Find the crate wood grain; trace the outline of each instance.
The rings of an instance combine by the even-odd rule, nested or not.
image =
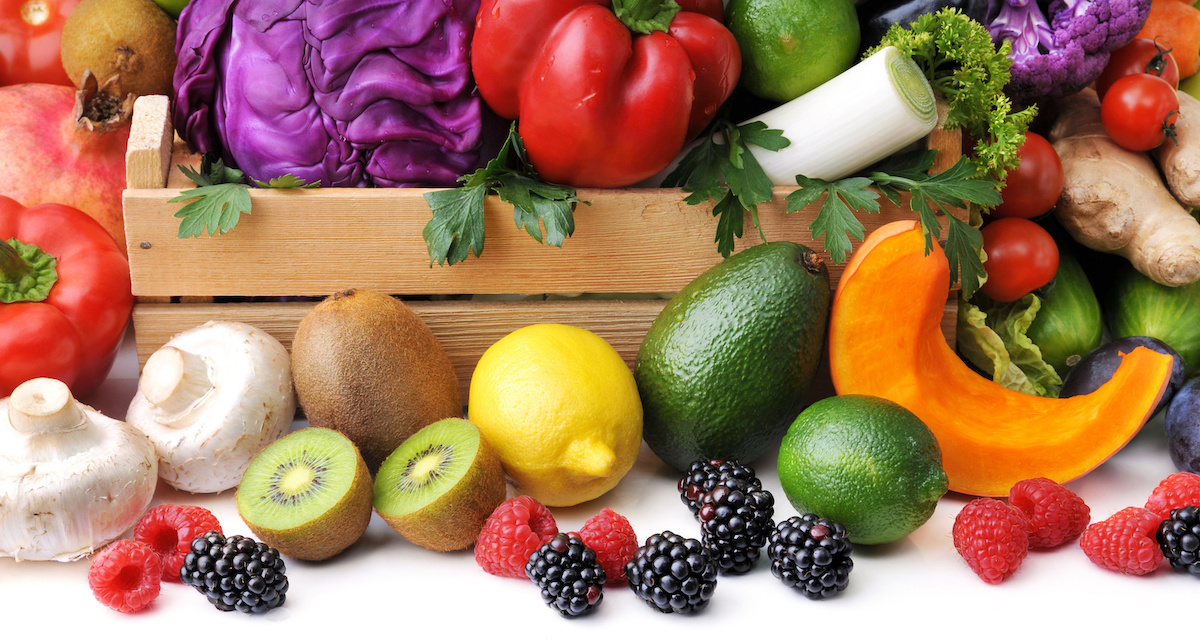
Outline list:
[[[200,164],[177,139],[129,151],[127,173],[131,180],[124,194],[126,236],[136,303],[133,316],[140,365],[174,334],[209,320],[236,320],[260,327],[289,347],[297,324],[316,302],[213,301],[219,297],[254,298],[323,297],[349,288],[372,289],[398,296],[424,298],[406,301],[425,320],[451,357],[465,397],[471,373],[483,350],[512,330],[538,322],[564,322],[591,330],[608,340],[631,365],[647,328],[671,295],[721,259],[714,242],[716,224],[710,205],[688,206],[677,189],[579,189],[578,196],[591,204],[578,206],[575,231],[559,248],[539,244],[514,225],[511,207],[491,196],[485,204],[486,238],[483,254],[452,266],[431,264],[421,232],[431,215],[421,189],[367,189],[333,188],[281,190],[251,189],[252,214],[243,216],[233,231],[216,237],[178,238],[178,204],[167,201],[194,185],[176,167]],[[817,208],[787,214],[784,197],[795,187],[776,187],[773,199],[758,208],[762,234],[769,241],[784,239],[819,248],[808,230]],[[860,216],[868,232],[886,223],[916,215],[881,199],[881,213]],[[941,131],[929,143],[942,150],[940,164],[952,163],[959,153],[960,138]],[[748,215],[736,250],[763,242]],[[135,119],[156,118],[144,128],[157,132],[166,111],[135,108]],[[942,324],[948,339],[953,341],[956,307],[951,297]],[[834,284],[843,268],[823,253]],[[171,169],[163,185],[160,168],[167,156]]]

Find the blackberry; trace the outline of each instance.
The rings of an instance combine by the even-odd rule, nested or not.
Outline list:
[[[542,597],[546,604],[560,612],[563,616],[572,617],[588,612],[602,601],[606,575],[593,550],[586,546],[577,535],[559,533],[532,554],[525,567],[526,574],[541,590]]]
[[[761,481],[757,478],[753,469],[739,463],[735,460],[730,461],[720,460],[697,460],[691,464],[684,476],[680,479],[677,486],[682,500],[694,516],[698,516],[700,508],[700,497],[712,489],[720,479],[727,477],[734,477],[748,482],[761,489]]]
[[[689,613],[704,607],[715,590],[718,572],[718,568],[710,553],[699,540],[683,537],[668,531],[650,536],[626,566],[626,578],[631,589],[650,606],[664,613]]]
[[[1190,573],[1195,576],[1200,576],[1200,506],[1186,506],[1171,511],[1168,519],[1162,521],[1156,532],[1156,539],[1163,553],[1173,568]]]
[[[846,588],[853,563],[851,556],[852,546],[842,524],[820,518],[813,514],[803,514],[780,522],[770,536],[767,547],[772,574],[788,586],[799,590],[810,599],[819,600],[832,596]]]
[[[278,552],[265,544],[241,535],[223,536],[219,531],[210,531],[193,539],[180,571],[181,582],[192,586],[205,595],[217,609],[224,611],[238,610],[247,613],[262,613],[284,604],[288,587],[285,566]]]
[[[774,499],[771,493],[759,486],[733,476],[727,476],[719,480],[711,490],[700,497],[700,507],[698,515],[702,531],[701,541],[708,549],[716,562],[721,573],[744,573],[749,571],[757,561],[774,525],[773,518]]]

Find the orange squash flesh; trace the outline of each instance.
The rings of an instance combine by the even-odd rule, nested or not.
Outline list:
[[[1043,476],[1062,483],[1086,474],[1122,448],[1149,419],[1171,376],[1172,357],[1140,347],[1125,355],[1112,379],[1091,394],[1061,399],[1039,397],[1010,390],[972,371],[950,348],[939,327],[949,289],[949,267],[937,243],[926,257],[920,225],[913,220],[887,224],[871,234],[854,254],[839,281],[832,308],[828,341],[833,384],[839,394],[868,394],[893,400],[918,415],[935,435],[942,450],[944,468],[952,491],[979,496],[1006,496],[1013,484],[1023,479]]]

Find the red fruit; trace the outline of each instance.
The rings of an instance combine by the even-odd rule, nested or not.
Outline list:
[[[221,526],[214,514],[202,507],[170,504],[162,504],[151,508],[138,522],[134,531],[134,539],[148,546],[158,554],[162,561],[162,579],[173,582],[180,582],[180,571],[193,539],[212,530],[222,532]]]
[[[158,555],[147,545],[131,540],[119,540],[98,553],[92,560],[88,573],[88,583],[97,600],[112,609],[124,613],[139,611],[147,606],[159,595],[161,586],[162,564]]]
[[[598,559],[606,574],[606,585],[625,583],[625,566],[634,556],[639,546],[637,537],[627,518],[607,508],[603,508],[599,513],[588,519],[580,529],[578,533],[584,544],[595,551]]]
[[[955,548],[974,572],[987,583],[997,584],[1006,579],[1017,570],[1028,552],[1029,540],[1026,530],[1027,524],[1021,512],[999,500],[991,498],[978,498],[968,503],[957,515],[952,529]]]
[[[1106,520],[1089,525],[1080,538],[1080,547],[1092,562],[1104,568],[1132,575],[1145,575],[1157,569],[1165,558],[1154,536],[1161,519],[1152,511],[1138,507],[1127,507]]]
[[[108,133],[76,127],[74,116],[76,97],[75,87],[45,84],[22,84],[0,87],[0,166],[0,194],[10,197],[27,207],[48,203],[64,204],[80,209],[101,223],[118,242],[123,251],[126,247],[121,199],[126,180],[124,160],[130,129],[128,121]]]
[[[532,553],[555,536],[559,532],[552,513],[543,504],[528,496],[519,496],[507,500],[497,507],[489,517],[480,533],[475,546],[475,558],[480,567],[489,573],[500,576],[527,579],[524,566]]]
[[[1170,517],[1171,510],[1187,506],[1200,506],[1200,475],[1187,472],[1179,472],[1166,477],[1153,491],[1145,504],[1145,508],[1157,514],[1161,520]]]
[[[1079,496],[1057,483],[1047,478],[1035,478],[1018,482],[1010,489],[1009,504],[1022,512],[1028,525],[1029,541],[1030,548],[1053,548],[1079,536],[1090,523],[1090,509]]]

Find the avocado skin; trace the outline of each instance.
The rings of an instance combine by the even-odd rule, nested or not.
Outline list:
[[[693,461],[703,459],[738,460],[748,464],[776,447],[788,427],[804,406],[822,355],[831,297],[828,269],[814,251],[792,242],[773,242],[747,248],[704,272],[672,298],[654,321],[639,349],[634,372],[644,411],[644,441],[657,456],[676,470],[685,471]]]

